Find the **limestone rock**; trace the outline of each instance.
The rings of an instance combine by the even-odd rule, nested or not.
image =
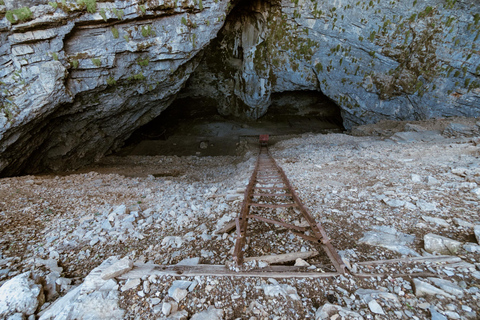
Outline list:
[[[379,314],[383,315],[385,314],[382,308],[378,303],[376,300],[371,300],[368,304],[368,306],[372,313]]]
[[[315,316],[316,320],[328,320],[332,319],[335,315],[339,315],[340,319],[342,318],[352,320],[363,320],[364,318],[358,313],[347,309],[337,305],[327,303],[317,310]]]
[[[426,282],[422,281],[418,279],[414,279],[415,290],[415,294],[417,297],[421,297],[431,295],[442,295],[451,299],[452,299],[456,298],[454,296],[448,293],[443,290],[436,287]]]
[[[475,225],[474,228],[474,233],[478,243],[480,244],[480,225]]]
[[[195,314],[189,319],[192,320],[219,320],[223,319],[224,315],[224,311],[221,309],[216,309],[215,307],[211,306],[206,310]]]
[[[119,276],[127,272],[133,268],[133,261],[132,261],[127,257],[124,258],[114,263],[102,272],[101,279],[106,280],[111,279]]]
[[[446,292],[456,296],[457,297],[461,299],[464,295],[464,289],[463,289],[456,284],[450,281],[444,279],[436,278],[429,278],[429,280],[433,282],[436,286],[440,288]]]
[[[415,236],[402,233],[397,231],[395,228],[383,226],[373,227],[373,230],[365,232],[363,237],[358,242],[368,244],[370,245],[383,247],[388,249],[394,251],[398,252],[402,254],[408,254],[418,256],[419,254],[412,249],[406,246],[414,242]]]
[[[110,257],[99,266],[91,271],[82,284],[69,292],[64,296],[56,301],[44,311],[39,320],[59,320],[82,319],[108,319],[112,320],[124,318],[124,311],[118,306],[118,285],[113,279],[105,280],[100,277],[104,271],[114,263],[119,260],[115,257]]]
[[[26,272],[15,277],[7,281],[0,288],[0,317],[5,317],[10,314],[19,313],[27,315],[31,315],[43,304],[44,300],[43,288],[40,284],[36,284],[35,281],[30,278],[32,273]]]
[[[434,234],[430,233],[424,236],[424,244],[425,250],[431,253],[436,252],[440,254],[451,255],[455,254],[462,248],[462,243],[458,241]]]
[[[300,298],[297,293],[297,290],[293,287],[289,285],[285,284],[275,284],[273,285],[263,285],[263,289],[265,294],[269,296],[281,296],[289,299],[296,300],[300,300]]]

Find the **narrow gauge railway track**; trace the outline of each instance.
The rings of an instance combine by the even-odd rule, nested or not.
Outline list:
[[[260,135],[260,149],[256,164],[248,185],[245,191],[244,198],[239,216],[236,219],[236,241],[233,255],[235,263],[239,266],[243,264],[249,220],[253,219],[280,226],[286,228],[295,235],[304,239],[320,245],[326,253],[338,273],[346,273],[346,266],[335,249],[321,224],[316,222],[308,210],[301,201],[288,179],[282,168],[275,162],[268,149],[268,135]],[[262,210],[270,207],[274,211],[278,208],[296,208],[304,219],[308,222],[308,227],[300,226],[271,218],[271,212],[262,215]],[[255,210],[256,214],[251,213]]]

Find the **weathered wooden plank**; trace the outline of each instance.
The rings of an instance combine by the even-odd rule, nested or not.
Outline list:
[[[307,259],[318,255],[319,253],[316,251],[308,251],[306,252],[299,252],[283,254],[275,255],[269,255],[257,257],[248,257],[244,258],[245,263],[246,262],[255,260],[260,261],[264,261],[270,264],[276,264],[289,262],[294,261],[298,258],[305,259]]]
[[[243,271],[237,272],[229,269],[225,266],[221,265],[207,265],[185,266],[170,265],[140,264],[135,264],[134,268],[130,271],[118,277],[118,279],[124,280],[131,279],[136,279],[151,275],[164,276],[213,276],[244,277],[280,278],[324,278],[337,276],[339,274],[335,272],[316,272],[298,271],[298,267],[276,266],[269,266],[263,269],[258,269],[247,271]]]
[[[442,263],[440,262],[447,263],[455,263],[462,262],[462,259],[456,256],[442,255],[443,256],[438,256],[416,257],[411,257],[395,259],[383,260],[370,261],[358,262],[357,265],[374,265],[389,264],[407,262],[431,262]]]

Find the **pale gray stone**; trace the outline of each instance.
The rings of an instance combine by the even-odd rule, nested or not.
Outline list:
[[[215,307],[211,306],[206,310],[195,314],[189,319],[192,320],[222,320],[224,316],[224,311],[221,309],[216,309]]]
[[[383,247],[393,251],[399,252],[401,254],[418,256],[420,255],[412,249],[411,249],[406,245],[414,242],[415,236],[402,233],[397,231],[395,228],[383,226],[374,226],[372,231],[365,232],[363,237],[358,242],[368,244],[370,245]]]
[[[184,289],[179,288],[175,288],[171,295],[169,292],[169,296],[173,298],[175,301],[179,302],[183,300],[188,294],[188,291]]]
[[[474,228],[474,233],[478,243],[480,244],[480,225],[475,225]]]
[[[453,219],[456,224],[463,227],[469,228],[473,228],[474,226],[474,224],[459,218],[455,218]]]
[[[24,320],[25,318],[22,313],[16,313],[12,315],[5,319],[8,320]]]
[[[386,198],[382,200],[391,207],[396,208],[397,208],[405,206],[405,201],[400,200],[396,199],[388,199]]]
[[[162,305],[162,313],[166,316],[170,315],[172,309],[172,305],[168,302],[164,302]]]
[[[447,320],[449,319],[445,316],[441,314],[437,311],[436,311],[435,307],[431,306],[429,309],[431,314],[431,320]]]
[[[132,261],[127,257],[124,258],[114,263],[103,271],[101,277],[104,280],[106,280],[114,278],[119,276],[129,271],[133,268],[133,261]]]
[[[293,287],[289,285],[285,284],[278,284],[274,285],[263,285],[262,287],[264,291],[265,295],[277,297],[275,296],[281,296],[289,299],[296,300],[300,300],[300,298],[297,293],[297,290]]]
[[[184,280],[177,280],[173,281],[172,285],[169,289],[168,291],[168,295],[172,297],[172,296],[177,288],[186,290],[191,286],[193,282],[192,281]]]
[[[436,286],[440,288],[446,292],[454,295],[458,298],[463,298],[464,294],[464,289],[463,289],[456,284],[450,281],[443,279],[430,277],[429,280],[433,282]]]
[[[33,314],[36,310],[44,301],[44,296],[42,286],[31,279],[31,272],[27,272],[16,276],[3,284],[0,288],[0,317],[4,317],[9,314],[20,313],[27,315]]]
[[[101,319],[120,320],[124,318],[124,311],[119,306],[118,302],[119,296],[118,289],[118,285],[113,279],[105,280],[101,278],[101,273],[119,259],[115,257],[110,257],[99,266],[91,271],[82,284],[70,291],[64,296],[57,300],[44,311],[39,320],[59,320],[82,319]]]
[[[182,310],[171,314],[167,319],[168,320],[187,320],[188,318],[188,312],[186,310]]]
[[[416,297],[420,297],[432,295],[442,295],[451,299],[452,299],[456,298],[454,296],[448,293],[443,290],[436,287],[426,282],[422,281],[418,279],[414,279],[415,293]]]
[[[305,267],[309,267],[310,265],[309,263],[304,260],[300,258],[297,258],[295,262],[294,266]]]
[[[378,303],[376,300],[371,300],[368,304],[370,311],[376,314],[380,314],[383,315],[385,314],[382,308]]]
[[[315,314],[315,320],[326,320],[335,319],[334,316],[339,314],[339,318],[354,320],[363,320],[364,318],[358,313],[334,304],[327,303],[317,310]]]
[[[446,227],[450,226],[450,224],[445,220],[441,218],[426,216],[422,216],[422,219],[426,221],[427,222],[433,223],[438,225]]]
[[[436,204],[425,201],[421,199],[416,202],[417,207],[422,211],[428,211],[426,212],[435,211],[436,209]]]
[[[424,244],[425,250],[431,253],[436,252],[440,254],[451,255],[455,254],[462,248],[462,243],[458,241],[441,236],[435,234],[429,233],[424,236]]]
[[[480,245],[479,245],[475,243],[467,243],[463,245],[464,250],[471,253],[475,253],[480,252]]]
[[[137,287],[141,284],[141,279],[137,278],[138,279],[131,279],[127,280],[127,282],[121,287],[121,291],[123,292]]]

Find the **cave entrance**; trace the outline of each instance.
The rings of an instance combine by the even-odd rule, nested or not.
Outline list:
[[[256,120],[241,119],[231,116],[222,116],[218,111],[215,100],[202,97],[193,97],[185,94],[188,90],[188,83],[176,100],[158,117],[135,131],[117,155],[141,155],[152,156],[156,155],[201,156],[236,155],[244,149],[240,148],[247,141],[257,141],[253,137],[263,134],[270,134],[276,141],[296,135],[307,133],[327,133],[344,131],[339,107],[327,97],[320,92],[314,91],[292,91],[272,94],[270,107],[265,115]]]

